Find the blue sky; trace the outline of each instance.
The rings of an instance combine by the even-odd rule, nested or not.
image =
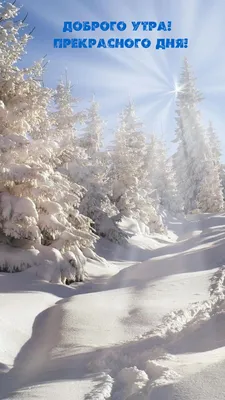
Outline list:
[[[27,55],[23,63],[27,64],[47,54],[47,58],[50,62],[45,75],[45,85],[54,87],[67,67],[67,75],[74,85],[74,94],[81,98],[81,106],[85,108],[94,92],[100,104],[102,117],[108,121],[105,133],[106,145],[110,141],[117,122],[118,114],[131,96],[136,106],[138,115],[143,121],[146,134],[156,133],[164,136],[169,146],[174,137],[175,97],[173,91],[178,80],[183,57],[187,56],[197,79],[197,85],[204,95],[205,99],[201,106],[202,115],[205,124],[211,119],[220,137],[225,161],[225,114],[224,110],[225,98],[225,45],[223,37],[225,6],[224,0],[82,0],[65,0],[61,1],[51,0],[18,0],[16,4],[23,5],[22,16],[28,11],[28,17],[26,21],[31,27],[35,26],[34,39],[29,43]],[[157,31],[137,33],[128,27],[121,37],[147,37],[155,43],[157,37],[189,38],[189,49],[178,49],[156,50],[153,45],[150,49],[53,49],[53,39],[69,36],[62,32],[63,21],[86,21],[125,21],[130,27],[130,21],[172,21],[172,31],[163,33]],[[117,37],[117,32],[104,32],[98,31],[87,34],[93,37]],[[88,35],[81,31],[75,35],[82,38]]]

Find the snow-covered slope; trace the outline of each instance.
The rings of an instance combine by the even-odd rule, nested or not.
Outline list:
[[[88,263],[88,280],[82,285],[71,287],[50,284],[33,278],[32,271],[11,275],[2,274],[0,278],[0,358],[0,399],[23,399],[130,400],[164,400],[223,399],[225,387],[223,377],[225,362],[225,287],[225,215],[202,215],[186,221],[172,221],[169,226],[180,237],[176,243],[172,243],[172,238],[142,236],[141,232],[132,238],[129,246],[124,250],[105,241],[101,241],[101,255],[108,256],[108,264]]]

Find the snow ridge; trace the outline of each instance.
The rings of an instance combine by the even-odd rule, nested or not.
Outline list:
[[[114,380],[113,379],[110,375],[103,373],[101,377],[102,380],[101,385],[100,387],[99,383],[96,388],[94,388],[86,397],[85,395],[85,400],[102,400],[109,399],[111,396],[112,389]]]
[[[222,266],[213,274],[209,288],[210,297],[209,301],[197,302],[190,305],[187,310],[178,310],[165,317],[162,324],[149,335],[152,336],[159,336],[166,339],[164,348],[168,347],[175,344],[178,341],[201,326],[201,324],[210,319],[215,315],[219,313],[224,309],[225,297],[225,266]],[[164,367],[155,360],[149,360],[146,364],[146,370],[150,379],[148,390],[148,396],[156,388],[157,388],[172,384],[179,380],[179,375],[174,371]],[[165,359],[173,357],[172,355],[166,354],[158,358],[161,362]]]
[[[193,330],[200,325],[203,321],[207,320],[211,317],[222,308],[225,298],[225,266],[223,266],[217,270],[217,272],[211,277],[211,283],[209,288],[210,298],[208,301],[192,303],[186,310],[179,310],[174,312],[170,314],[164,318],[162,324],[150,334],[150,335],[159,336],[170,340],[176,339],[178,335],[185,334],[187,330]],[[149,335],[147,334],[141,337],[143,338]]]
[[[154,390],[173,384],[182,377],[174,371],[163,365],[163,361],[174,358],[174,356],[168,353],[172,345],[174,349],[176,344],[181,338],[184,338],[197,329],[206,321],[223,311],[225,302],[225,266],[221,266],[213,275],[209,287],[210,299],[206,301],[192,303],[186,310],[180,310],[173,312],[164,318],[162,323],[155,329],[137,338],[137,341],[117,351],[106,351],[100,352],[98,359],[89,367],[101,370],[105,369],[111,374],[114,379],[111,398],[114,400],[147,400]],[[141,339],[143,344],[140,348]]]

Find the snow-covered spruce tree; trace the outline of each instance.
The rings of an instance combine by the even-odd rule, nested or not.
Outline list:
[[[111,198],[122,216],[133,217],[139,219],[151,228],[152,231],[163,231],[162,221],[157,212],[157,208],[155,203],[151,196],[152,190],[147,179],[148,173],[145,167],[146,157],[146,139],[142,129],[142,125],[137,118],[133,102],[129,102],[120,117],[120,125],[116,132],[114,145],[112,148],[112,166],[110,174],[112,189],[112,194]]]
[[[73,86],[66,76],[65,81],[61,80],[57,86],[54,95],[54,110],[51,115],[51,119],[53,127],[51,138],[54,137],[54,141],[59,144],[59,150],[55,154],[55,163],[58,167],[62,166],[71,161],[76,157],[81,162],[87,158],[86,153],[79,144],[79,141],[77,137],[77,126],[84,122],[85,114],[84,112],[75,110],[79,103],[79,99],[74,97],[72,93]]]
[[[80,140],[80,144],[86,151],[89,157],[93,156],[100,151],[103,145],[103,130],[105,124],[101,117],[99,113],[99,105],[93,96],[90,107],[87,110],[85,121],[85,125]]]
[[[75,158],[75,154],[79,161],[87,159],[86,151],[79,146],[79,141],[77,137],[77,126],[84,121],[85,113],[81,111],[74,111],[80,100],[72,95],[72,87],[71,82],[68,81],[66,76],[65,81],[61,80],[53,93],[51,107],[51,112],[49,112],[50,129],[46,132],[46,129],[33,130],[31,135],[35,142],[42,149],[41,154],[44,157],[50,158],[51,156],[50,164],[61,171],[66,172],[66,164]]]
[[[155,135],[151,135],[149,143],[147,147],[146,158],[146,167],[148,171],[148,179],[152,186],[152,188],[155,192],[155,195],[161,208],[167,211],[172,214],[176,214],[182,212],[182,203],[178,193],[176,181],[175,172],[173,166],[172,159],[167,157],[167,151],[165,143],[161,140]]]
[[[93,222],[93,228],[98,235],[107,239],[115,243],[126,244],[128,236],[117,224],[120,219],[117,209],[110,199],[110,189],[108,177],[108,171],[110,159],[110,155],[106,152],[98,152],[91,158],[86,166],[86,173],[79,168],[80,178],[87,190],[85,195],[81,202],[80,209],[81,213],[91,218]],[[72,169],[74,170],[70,172],[74,174],[76,170]]]
[[[210,123],[207,132],[208,136],[209,154],[209,159],[206,165],[206,175],[204,179],[201,184],[200,191],[198,197],[198,204],[200,209],[205,212],[217,212],[223,210],[223,198],[222,175],[223,171],[220,162],[221,153],[219,140],[211,122]]]
[[[56,129],[57,137],[62,139],[63,146],[60,146],[60,153],[55,158],[59,170],[64,173],[75,183],[81,185],[84,190],[84,195],[79,208],[80,212],[88,218],[92,220],[92,229],[100,236],[106,237],[110,240],[122,243],[126,239],[126,235],[117,225],[112,217],[116,214],[117,210],[110,201],[107,193],[107,174],[109,163],[109,158],[106,152],[100,151],[102,133],[104,123],[98,113],[96,101],[92,102],[91,108],[86,114],[82,113],[75,113],[73,106],[74,100],[71,93],[71,85],[61,83],[57,89],[55,97],[56,110],[53,114],[53,118]],[[85,135],[81,139],[77,137],[76,124],[85,121]],[[87,249],[82,249],[85,255],[91,258],[97,258],[94,252]],[[65,150],[61,151],[62,147]]]
[[[22,57],[26,45],[30,37],[26,34],[21,35],[20,32],[24,28],[24,24],[20,21],[14,23],[14,18],[18,15],[19,9],[14,5],[10,3],[0,3],[0,110],[0,188],[1,202],[0,221],[1,237],[7,236],[9,240],[20,238],[32,241],[40,240],[40,233],[37,227],[37,222],[38,216],[33,202],[29,199],[22,201],[20,197],[26,196],[27,192],[32,186],[36,178],[37,172],[21,162],[27,150],[29,143],[27,139],[26,134],[36,126],[47,116],[47,112],[46,108],[49,100],[49,91],[41,88],[40,83],[36,80],[42,69],[41,63],[36,63],[32,68],[20,69],[16,66],[16,62]]]
[[[223,192],[223,197],[225,201],[225,167],[221,162],[221,154],[222,156],[221,148],[221,144],[218,136],[216,131],[215,130],[211,121],[209,123],[208,129],[207,131],[209,144],[212,154],[213,161],[215,166],[218,167],[219,171],[222,188]]]
[[[223,198],[225,202],[225,164],[221,164],[220,169],[220,174],[221,182],[223,193]]]
[[[71,165],[76,165],[81,169],[86,168],[88,161],[88,157],[84,149],[80,147],[78,138],[77,137],[77,125],[83,122],[85,115],[83,112],[75,111],[74,108],[78,103],[78,99],[74,98],[72,94],[72,85],[66,78],[65,82],[61,81],[57,87],[54,97],[55,106],[55,110],[52,115],[53,132],[51,138],[56,145],[54,148],[54,158],[51,159],[57,173],[58,172],[66,178],[66,181],[70,182],[70,188],[76,189],[74,193],[79,201],[71,204],[68,210],[69,217],[69,221],[76,230],[76,234],[80,233],[81,237],[79,243],[79,248],[86,257],[94,256],[93,247],[94,242],[97,240],[97,236],[93,233],[92,222],[88,215],[84,215],[79,212],[80,202],[85,195],[86,197],[87,189],[81,184],[85,183],[79,178],[78,172],[74,176],[70,173]],[[89,237],[89,241],[83,239]]]
[[[201,121],[201,117],[198,106],[202,99],[202,96],[196,88],[194,78],[187,60],[185,57],[179,84],[179,90],[177,94],[177,119],[176,137],[174,141],[179,145],[174,157],[174,161],[176,170],[178,185],[184,204],[185,213],[198,209],[203,212],[207,210],[208,212],[217,210],[220,211],[223,206],[221,202],[221,190],[218,172],[214,167],[212,160],[212,154],[206,138],[206,132]],[[215,185],[212,187],[213,175],[214,174]],[[207,194],[205,193],[206,189],[207,185]],[[215,206],[215,198],[217,199]]]
[[[221,149],[221,144],[218,136],[215,130],[211,121],[209,121],[209,124],[207,132],[209,145],[210,148],[212,153],[212,157],[215,164],[220,164],[220,159],[222,154]]]
[[[98,235],[116,243],[122,244],[126,244],[128,236],[118,225],[118,211],[114,204],[110,201],[109,169],[111,161],[110,153],[101,150],[103,142],[103,131],[105,124],[99,113],[99,105],[93,97],[90,108],[87,111],[87,117],[85,121],[85,126],[80,141],[82,147],[84,147],[88,155],[88,159],[84,167],[73,163],[70,167],[71,174],[74,176],[79,176],[79,181],[87,190],[86,194],[81,202],[80,211],[85,215],[91,218],[93,222],[93,228]]]
[[[17,62],[22,56],[30,36],[26,34],[21,35],[24,24],[14,20],[18,17],[19,9],[11,3],[1,4],[0,13],[0,108],[0,233],[1,253],[0,268],[11,271],[23,269],[33,265],[44,267],[48,270],[53,269],[49,279],[57,281],[73,278],[82,279],[82,270],[85,259],[80,249],[92,246],[95,237],[90,230],[90,221],[85,217],[79,215],[78,209],[82,190],[78,185],[72,185],[67,177],[54,170],[49,161],[52,157],[53,148],[45,149],[50,142],[44,144],[39,141],[27,139],[27,132],[31,136],[40,131],[43,126],[48,127],[48,106],[51,95],[51,91],[42,87],[38,78],[43,72],[42,63],[37,63],[29,68],[21,69],[17,66]],[[15,252],[14,247],[24,248],[20,255]],[[24,249],[32,247],[36,247],[35,251]],[[32,254],[32,258],[27,257],[27,253]]]
[[[222,211],[224,206],[223,199],[223,193],[221,184],[220,175],[217,167],[215,168],[213,163],[207,168],[208,172],[208,175],[204,177],[202,181],[200,186],[199,191],[197,198],[197,208],[203,212],[207,212],[209,213]]]

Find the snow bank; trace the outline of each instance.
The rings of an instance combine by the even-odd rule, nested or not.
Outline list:
[[[125,368],[120,371],[117,377],[116,387],[114,387],[114,392],[112,398],[114,400],[125,399],[123,400],[134,399],[141,399],[138,395],[146,386],[148,382],[148,377],[145,371],[140,370],[135,366],[136,367]]]
[[[107,282],[106,275],[110,276],[113,272],[113,268],[120,269],[120,263],[115,262],[107,268],[102,262],[97,266],[97,261],[88,261],[88,267],[95,280],[74,288],[73,296],[65,300],[58,301],[54,312],[48,311],[35,322],[29,344],[22,349],[15,369],[4,375],[5,397],[17,399],[56,399],[67,398],[104,400],[108,398],[115,400],[162,400],[167,399],[192,400],[196,398],[203,400],[222,399],[224,386],[219,380],[215,391],[211,377],[222,379],[225,360],[224,320],[225,302],[225,268],[222,262],[225,236],[217,219],[201,221],[207,228],[199,235],[178,243],[172,244],[148,251],[150,255],[150,260],[128,267]],[[3,326],[10,324],[13,306],[17,299],[13,298],[11,304],[3,297],[7,310]],[[18,295],[21,310],[26,300],[32,306],[32,293],[27,293],[24,303]],[[11,378],[18,384],[14,395],[9,392]],[[5,342],[9,331],[10,344],[15,333],[20,337],[19,343],[24,342],[18,332],[13,331],[10,338],[10,329],[6,331]],[[196,230],[196,224],[188,220],[183,228],[191,231],[190,225]],[[49,262],[60,261],[56,252],[52,257],[45,255]],[[3,370],[7,367],[10,357],[3,359]],[[213,220],[218,228],[209,229]],[[204,386],[201,394],[200,384]],[[28,376],[26,383],[23,376]],[[8,278],[16,277],[15,273]],[[61,285],[60,289],[67,289]]]
[[[40,278],[47,281],[55,283],[66,283],[66,280],[73,281],[82,281],[84,278],[84,265],[86,260],[81,251],[76,255],[72,252],[67,252],[63,257],[59,250],[47,246],[37,245],[31,249],[21,249],[13,248],[10,246],[0,244],[0,271],[5,272],[19,272],[31,268],[34,273]]]

